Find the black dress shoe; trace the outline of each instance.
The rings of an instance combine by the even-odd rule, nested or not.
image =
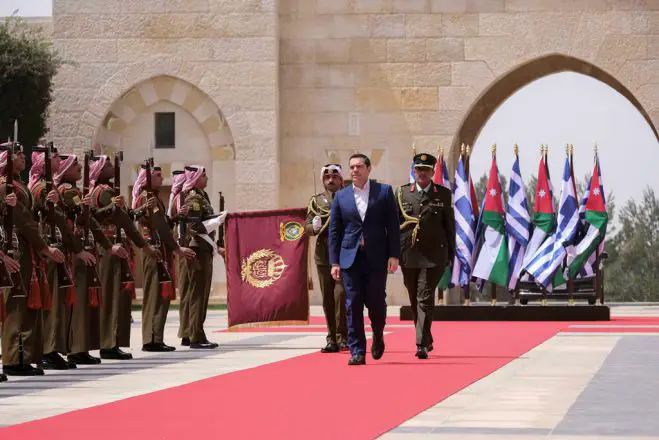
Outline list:
[[[190,348],[193,349],[214,349],[218,347],[218,344],[209,342],[199,342],[195,343],[190,343]]]
[[[43,359],[40,365],[43,369],[60,370],[68,370],[69,366],[68,362],[64,359],[56,352],[50,352],[52,353],[45,354]]]
[[[6,375],[2,373],[0,373],[0,382],[6,382],[8,380]]]
[[[349,351],[349,347],[347,343],[346,342],[342,342],[338,344],[339,351],[342,352]]]
[[[320,350],[322,354],[323,353],[335,353],[339,352],[339,347],[336,343],[330,342],[328,342],[326,346]]]
[[[88,352],[77,353],[68,355],[67,358],[69,362],[73,362],[77,365],[94,365],[101,364],[101,359],[90,355]]]
[[[349,366],[358,365],[364,365],[366,364],[365,360],[365,356],[360,354],[356,354],[358,355],[354,355],[349,359],[348,364]]]
[[[111,349],[100,349],[100,355],[101,359],[127,360],[129,360],[133,358],[132,354],[124,352],[119,347],[115,347]]]
[[[371,349],[371,353],[374,360],[379,360],[382,356],[384,352],[385,348],[385,346],[383,337],[374,337],[372,342]]]
[[[38,367],[33,367],[27,364],[17,365],[3,365],[3,373],[9,376],[44,376],[44,370]]]
[[[429,352],[433,351],[434,349],[434,347],[432,343],[428,345],[427,350]]]
[[[427,359],[428,357],[428,350],[426,347],[422,346],[418,346],[416,352],[415,356],[420,359]]]
[[[183,346],[190,346],[190,339],[186,337],[184,337],[183,339],[182,337],[181,344]]]
[[[169,352],[174,351],[177,349],[175,347],[169,346],[163,343],[155,343],[151,342],[153,343],[144,344],[142,348],[142,351],[151,352]]]

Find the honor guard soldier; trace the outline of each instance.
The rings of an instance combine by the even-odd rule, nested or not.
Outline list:
[[[101,364],[101,359],[90,355],[88,351],[100,349],[100,315],[101,287],[97,264],[90,265],[81,259],[75,258],[73,262],[74,296],[70,320],[68,361],[83,365]],[[57,187],[69,226],[81,242],[85,251],[93,255],[98,260],[97,244],[106,252],[126,257],[127,253],[121,245],[112,245],[101,229],[99,224],[90,212],[91,197],[78,188],[77,183],[83,176],[83,168],[76,155],[60,155],[61,161],[59,170],[54,177],[54,182]],[[86,190],[89,185],[89,155],[86,156]]]
[[[131,263],[116,253],[102,251],[99,266],[102,288],[100,329],[101,345],[100,354],[102,359],[112,359],[125,360],[132,359],[132,355],[123,351],[120,347],[130,347],[132,292],[135,285],[130,267]],[[94,213],[107,237],[117,244],[121,244],[126,250],[130,249],[131,242],[148,254],[154,254],[155,250],[144,240],[137,230],[127,209],[125,200],[116,187],[117,177],[115,167],[107,155],[93,156],[90,168],[91,200]],[[119,161],[115,158],[115,162],[119,167]],[[114,178],[114,185],[109,183]],[[123,230],[128,238],[124,237]]]
[[[328,243],[328,229],[331,203],[336,192],[343,187],[343,174],[341,166],[337,164],[329,164],[322,167],[320,172],[323,185],[325,191],[312,196],[309,202],[305,226],[305,233],[311,236],[317,236],[316,241],[314,259],[316,264],[321,290],[323,308],[328,330],[326,341],[327,345],[320,350],[324,353],[332,353],[348,350],[347,339],[347,330],[345,300],[345,290],[341,280],[336,281],[332,277],[330,271]]]
[[[183,206],[188,212],[181,220],[185,232],[181,238],[183,243],[196,252],[197,258],[193,260],[185,259],[181,266],[181,279],[185,279],[184,291],[181,293],[182,301],[181,307],[187,310],[188,315],[185,319],[189,326],[181,333],[188,336],[188,340],[183,339],[182,344],[188,345],[193,349],[215,349],[219,345],[208,340],[203,328],[206,316],[211,287],[213,262],[213,256],[215,249],[215,243],[212,237],[215,231],[207,231],[202,221],[214,215],[211,203],[205,190],[208,180],[205,168],[199,165],[185,166],[186,179],[182,189]]]
[[[435,157],[429,154],[418,154],[413,157],[415,182],[399,187],[396,194],[401,225],[401,267],[405,286],[408,292],[416,328],[416,356],[420,359],[427,359],[429,351],[433,350],[433,340],[431,332],[432,314],[435,303],[434,293],[447,265],[452,262],[455,252],[455,231],[451,192],[446,188],[432,182],[433,170],[437,161]]]
[[[195,258],[196,254],[190,249],[178,245],[171,231],[169,222],[165,213],[165,206],[158,196],[158,191],[161,187],[163,180],[161,168],[143,164],[133,187],[132,209],[139,224],[139,228],[145,240],[155,247],[158,252],[156,255],[142,254],[143,278],[142,336],[143,344],[143,351],[156,352],[165,352],[174,351],[176,347],[165,345],[164,340],[164,331],[170,300],[176,298],[170,269],[173,265],[173,253],[182,258]]]
[[[61,355],[69,353],[69,326],[71,310],[75,303],[75,293],[72,276],[73,257],[87,265],[96,265],[96,259],[92,254],[84,250],[81,240],[74,235],[73,229],[69,226],[60,195],[53,183],[53,174],[59,171],[61,159],[54,148],[37,146],[33,150],[28,186],[34,199],[34,212],[39,220],[44,241],[64,252],[66,259],[64,263],[43,262],[41,289],[49,289],[52,299],[51,304],[43,304],[43,344],[44,358],[41,365],[44,369],[64,370],[77,367],[74,361],[64,361]],[[45,148],[50,148],[49,153],[50,166],[47,166]]]
[[[27,376],[44,375],[43,369],[30,364],[41,364],[43,354],[42,325],[42,309],[43,299],[36,272],[37,257],[46,257],[58,263],[64,262],[64,255],[58,249],[48,246],[41,237],[38,225],[33,216],[33,201],[31,193],[20,179],[20,174],[25,168],[25,157],[20,144],[16,143],[1,144],[0,165],[0,198],[4,199],[11,191],[15,192],[17,199],[16,207],[11,208],[13,221],[10,232],[6,224],[3,229],[5,238],[13,252],[19,256],[20,270],[13,278],[13,287],[5,295],[6,317],[2,328],[3,364],[3,372],[8,375]]]

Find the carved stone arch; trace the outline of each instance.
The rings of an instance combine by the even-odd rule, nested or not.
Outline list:
[[[649,125],[655,136],[659,140],[659,134],[649,114],[630,90],[612,75],[588,62],[571,56],[560,54],[550,54],[532,60],[517,66],[504,74],[487,87],[476,99],[465,115],[453,140],[451,151],[452,163],[456,165],[461,143],[473,146],[481,130],[500,105],[509,97],[521,88],[540,78],[556,73],[569,71],[586,75],[605,83],[630,101],[641,114]]]

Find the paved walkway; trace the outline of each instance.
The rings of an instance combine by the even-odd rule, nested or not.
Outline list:
[[[650,332],[647,325],[605,332],[584,333],[578,330],[599,327],[591,324],[572,324],[573,331],[564,331],[495,372],[407,421],[383,436],[387,439],[570,439],[588,440],[599,438],[638,439],[659,438],[659,333]],[[130,362],[106,361],[101,365],[81,368],[77,371],[47,372],[47,376],[36,378],[10,378],[10,382],[0,384],[0,426],[12,425],[113,401],[314,352],[324,344],[324,334],[311,325],[310,332],[269,332],[212,333],[226,327],[226,311],[211,311],[207,321],[207,334],[223,348],[218,351],[200,352],[177,346],[177,352],[164,354],[140,352],[140,312],[133,312],[132,352],[136,359]],[[613,307],[613,316],[659,316],[659,306]],[[177,312],[171,311],[166,330],[166,342],[176,343]],[[320,308],[312,307],[312,315],[321,315]],[[397,308],[391,307],[389,313],[396,316]]]

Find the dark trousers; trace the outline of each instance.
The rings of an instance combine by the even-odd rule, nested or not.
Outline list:
[[[317,269],[321,289],[323,309],[328,328],[327,343],[342,343],[347,342],[346,304],[346,293],[342,282],[334,280],[331,275],[330,266],[318,264]]]
[[[443,265],[430,268],[401,268],[403,273],[404,284],[408,292],[416,329],[416,345],[426,347],[433,343],[433,340],[431,332],[432,316],[435,300],[434,294],[444,271]]]
[[[348,342],[352,356],[359,354],[366,355],[366,342],[363,313],[364,304],[367,308],[374,337],[382,337],[386,321],[386,291],[387,269],[383,268],[378,271],[372,269],[369,265],[365,255],[362,251],[358,251],[357,255],[353,264],[350,268],[341,271],[341,275],[346,292],[346,302],[348,333]]]

